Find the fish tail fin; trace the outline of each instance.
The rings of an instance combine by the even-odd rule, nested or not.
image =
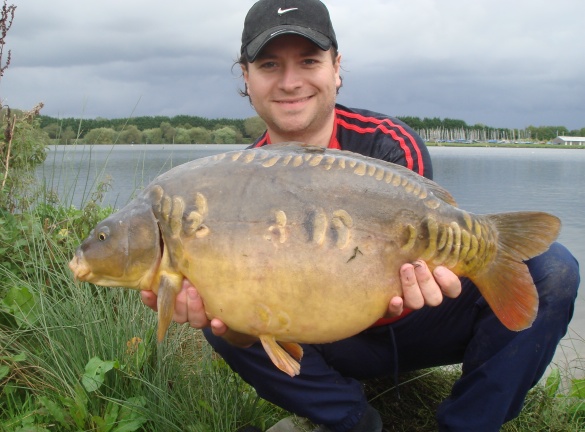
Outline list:
[[[300,364],[288,353],[291,352],[299,361],[302,356],[302,349],[298,344],[290,343],[285,344],[286,352],[275,339],[274,336],[266,335],[261,335],[259,338],[266,352],[274,364],[282,371],[293,377],[300,373]]]
[[[480,273],[470,276],[497,317],[509,330],[520,331],[531,326],[538,312],[538,294],[532,278],[526,265],[525,261],[546,251],[557,237],[561,226],[560,220],[555,216],[542,212],[514,212],[489,215],[487,217],[495,227],[498,236],[497,253],[493,262]]]

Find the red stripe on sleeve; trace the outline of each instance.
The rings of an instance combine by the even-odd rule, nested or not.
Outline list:
[[[337,137],[338,119],[337,115],[335,115],[333,130],[328,147],[328,148],[341,150],[341,147],[339,142],[338,141]]]
[[[347,128],[363,134],[373,132],[378,128],[383,132],[389,134],[393,139],[397,141],[404,152],[408,169],[414,170],[414,162],[411,149],[415,151],[418,162],[418,174],[423,175],[424,171],[424,164],[419,146],[416,141],[413,135],[405,130],[404,127],[393,122],[389,119],[378,119],[374,117],[367,117],[360,114],[344,111],[337,108],[336,112],[341,115],[346,117],[351,118],[367,123],[373,123],[377,127],[362,127],[346,122],[338,117],[338,123]],[[403,136],[397,134],[395,129],[398,129]],[[393,129],[390,129],[384,125],[386,124]],[[408,140],[409,144],[406,141],[404,137]]]
[[[263,146],[267,144],[270,144],[270,140],[267,131],[265,135],[260,141],[259,141],[255,144],[254,144],[253,148],[257,148]]]

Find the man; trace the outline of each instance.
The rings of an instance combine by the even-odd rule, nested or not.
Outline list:
[[[264,398],[321,426],[321,431],[382,431],[380,415],[367,403],[359,380],[382,375],[396,375],[400,372],[441,365],[463,363],[463,376],[455,383],[450,397],[440,405],[437,416],[439,430],[460,431],[497,431],[503,423],[517,416],[527,392],[542,376],[567,328],[572,315],[579,280],[577,263],[567,250],[555,243],[548,252],[527,262],[540,296],[539,314],[532,327],[522,332],[511,332],[500,323],[473,284],[467,280],[460,280],[448,269],[439,266],[431,273],[425,263],[406,264],[400,269],[403,296],[390,300],[387,316],[371,328],[346,340],[324,345],[305,345],[301,373],[293,379],[275,368],[256,338],[231,331],[218,319],[209,320],[195,288],[186,280],[176,302],[175,321],[204,329],[205,337],[226,362]],[[340,61],[336,37],[326,8],[319,0],[260,0],[249,11],[244,24],[240,61],[247,95],[258,114],[267,123],[267,130],[253,147],[288,141],[301,141],[321,146],[349,150],[400,164],[428,177],[432,176],[430,158],[422,140],[405,124],[394,118],[363,110],[349,109],[336,104],[336,94],[341,86]],[[157,308],[154,293],[143,292],[142,299],[151,308]],[[279,431],[278,423],[271,431]]]

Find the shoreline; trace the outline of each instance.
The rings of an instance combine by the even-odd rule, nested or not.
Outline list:
[[[482,147],[505,148],[530,148],[563,149],[585,149],[585,146],[578,145],[578,146],[569,145],[547,144],[525,144],[503,143],[504,144],[482,142],[461,144],[463,143],[430,142],[425,142],[427,147],[463,147],[461,148],[470,147]]]

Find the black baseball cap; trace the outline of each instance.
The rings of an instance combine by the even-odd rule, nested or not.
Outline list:
[[[242,35],[241,53],[249,62],[253,62],[264,46],[274,38],[286,34],[296,34],[307,38],[325,51],[334,46],[337,50],[338,46],[336,38],[327,8],[320,0],[260,0],[252,6],[245,19],[244,28]]]

